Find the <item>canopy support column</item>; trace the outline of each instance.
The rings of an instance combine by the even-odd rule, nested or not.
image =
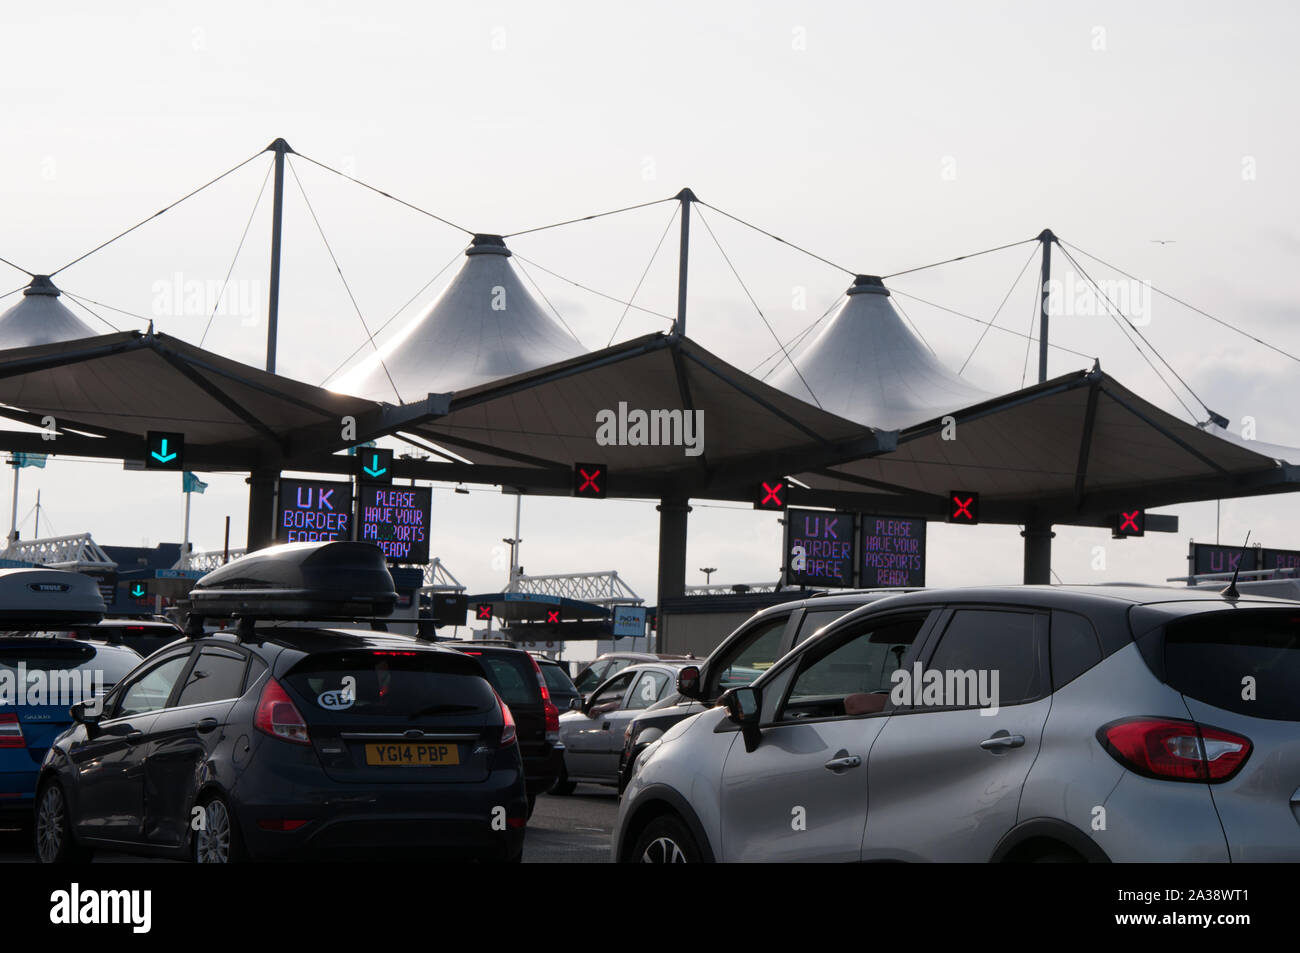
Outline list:
[[[1054,536],[1051,520],[1035,515],[1026,521],[1024,529],[1021,534],[1024,539],[1024,557],[1023,580],[1024,584],[1051,584],[1051,541]]]
[[[279,474],[276,470],[259,469],[252,472],[246,481],[250,485],[247,536],[247,549],[251,551],[267,547],[273,543],[275,496]]]
[[[665,499],[657,506],[660,516],[657,600],[661,606],[664,600],[684,596],[686,583],[686,560],[688,517],[691,508],[685,499]]]

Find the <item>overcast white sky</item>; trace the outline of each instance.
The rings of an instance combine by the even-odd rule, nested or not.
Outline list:
[[[690,185],[702,199],[857,271],[882,274],[1037,235],[1041,228],[1293,353],[1298,352],[1300,131],[1295,120],[1297,8],[1285,3],[678,3],[476,3],[264,4],[233,1],[199,11],[146,2],[125,12],[86,2],[4,9],[0,96],[7,107],[0,151],[0,255],[38,273],[53,270],[283,136],[296,150],[477,231],[510,231],[669,196]],[[269,155],[57,277],[66,290],[155,321],[159,330],[198,342],[208,312],[166,313],[173,287],[224,279],[271,162]],[[381,326],[464,247],[460,233],[299,160],[292,162],[371,329]],[[1234,421],[1255,417],[1258,440],[1300,446],[1298,365],[1157,296],[1144,332],[1208,404]],[[103,544],[179,541],[183,508],[179,476],[122,472],[119,465],[54,459],[45,470],[23,470],[19,510],[30,538],[36,490],[42,491],[42,534],[90,531]],[[652,502],[525,501],[521,561],[529,573],[617,569],[646,600],[654,600],[657,517]],[[366,338],[291,174],[287,190],[279,370],[317,384]],[[665,205],[517,239],[510,246],[546,268],[622,299],[631,294],[672,211]],[[705,211],[705,217],[783,341],[815,319],[850,282],[846,276]],[[1064,581],[1159,580],[1183,571],[1188,538],[1214,539],[1215,504],[1176,506],[1183,532],[1113,544],[1106,531],[1058,529],[1053,569]],[[747,371],[775,349],[772,338],[704,230],[694,230],[689,334]],[[472,591],[499,586],[506,573],[501,538],[513,532],[513,500],[490,488],[462,497],[435,490],[434,550]],[[699,504],[691,518],[688,581],[703,582],[697,567],[718,566],[715,583],[775,579],[781,538],[775,517],[732,505]],[[204,345],[259,366],[264,358],[269,188],[233,270],[230,294],[252,313],[216,316]],[[1022,555],[1015,527],[930,528],[930,584],[1019,581]],[[891,281],[894,289],[989,319],[1029,255],[1029,246]],[[1052,341],[1095,356],[1129,387],[1186,418],[1168,390],[1105,317],[1058,320]],[[1223,538],[1300,548],[1295,496],[1223,503]],[[532,276],[588,349],[607,344],[623,308],[533,269]],[[242,544],[247,502],[241,476],[203,475],[212,487],[193,504],[195,548],[219,548],[225,515]],[[904,309],[949,367],[959,368],[981,333],[979,324],[902,298]],[[1026,339],[992,331],[965,370],[972,382],[1003,392],[1021,386]],[[675,251],[668,242],[636,302],[664,314],[674,311]],[[1034,263],[997,320],[1022,335],[1032,326]],[[419,312],[451,276],[448,270],[388,327],[389,334]],[[617,338],[665,328],[665,321],[633,311]],[[0,266],[0,294],[25,284],[22,273]],[[119,328],[143,328],[143,321],[96,305]],[[1052,375],[1089,363],[1056,351]],[[1106,570],[1093,569],[1093,546],[1106,546]]]

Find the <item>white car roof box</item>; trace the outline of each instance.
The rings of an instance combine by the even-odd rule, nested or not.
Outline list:
[[[397,594],[382,551],[372,543],[337,541],[330,542],[285,544],[256,551],[205,574],[195,585],[183,604],[193,617],[237,617],[247,619],[298,619],[327,620],[390,615],[397,602]]]
[[[96,581],[88,576],[69,571],[43,568],[0,569],[0,625],[9,630],[77,624],[92,624],[101,621],[107,610]]]

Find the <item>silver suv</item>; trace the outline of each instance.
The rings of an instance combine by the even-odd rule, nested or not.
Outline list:
[[[614,859],[657,862],[814,860],[1003,861],[1300,861],[1300,606],[1297,602],[1155,587],[1095,586],[931,590],[885,599],[848,614],[787,655],[748,687],[727,692],[718,706],[674,726],[643,753],[620,805]]]

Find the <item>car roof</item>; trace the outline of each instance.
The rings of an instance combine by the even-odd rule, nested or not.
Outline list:
[[[52,636],[10,635],[0,635],[0,646],[7,647],[24,647],[52,643],[68,643],[93,646],[97,651],[106,651],[110,653],[127,653],[140,659],[139,653],[129,646],[117,643],[96,639],[75,639],[60,634]]]
[[[888,597],[890,608],[913,605],[977,603],[1033,606],[1066,609],[1080,609],[1089,606],[1123,606],[1194,602],[1218,602],[1230,604],[1218,591],[1193,588],[1132,583],[1111,584],[1037,585],[988,586],[926,589]],[[1294,601],[1244,594],[1236,602],[1294,607]]]

